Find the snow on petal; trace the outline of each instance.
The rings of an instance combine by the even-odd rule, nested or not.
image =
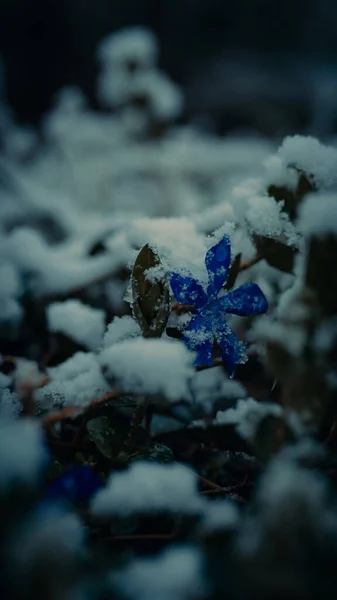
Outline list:
[[[229,292],[218,300],[222,309],[229,313],[241,316],[246,316],[262,314],[268,309],[268,303],[263,293],[257,284],[251,282],[247,282],[238,288]]]
[[[172,275],[170,282],[172,290],[177,301],[183,304],[190,304],[194,306],[200,307],[206,302],[207,298],[205,293],[201,285],[194,278],[188,277],[184,277],[176,273]]]
[[[207,320],[203,314],[198,313],[192,318],[184,332],[184,340],[189,349],[197,352],[197,356],[195,362],[198,365],[207,365],[212,363],[213,347],[213,335],[211,325]]]
[[[218,342],[221,352],[222,360],[227,368],[229,373],[230,377],[234,377],[235,367],[236,364],[242,364],[247,361],[247,357],[244,343],[239,341],[236,335],[222,316],[218,316],[215,334],[216,341]]]

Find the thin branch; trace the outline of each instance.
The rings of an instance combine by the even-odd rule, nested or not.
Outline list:
[[[195,306],[187,304],[184,304],[176,303],[172,306],[171,311],[176,313],[178,315],[184,314],[190,312],[195,311]]]
[[[206,486],[212,489],[220,492],[223,491],[224,488],[217,484],[200,475],[199,476],[199,480]]]
[[[202,365],[196,366],[196,371],[204,371],[202,370],[210,369],[216,367],[223,366],[224,364],[221,359],[219,359],[215,361],[210,365]]]
[[[243,478],[242,482],[239,483],[231,486],[223,487],[219,486],[216,484],[212,484],[212,489],[203,491],[200,492],[201,495],[212,495],[222,493],[231,493],[240,488],[243,488],[247,484],[249,477],[248,473],[246,473]]]
[[[84,413],[97,406],[99,406],[111,400],[120,396],[120,392],[110,392],[99,398],[93,400],[90,404],[85,407],[77,406],[73,406],[67,407],[55,413],[49,414],[42,418],[40,422],[44,426],[48,426],[55,423],[62,421],[68,418],[74,418]]]

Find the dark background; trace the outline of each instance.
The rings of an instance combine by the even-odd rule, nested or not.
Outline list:
[[[6,97],[18,121],[34,124],[52,104],[55,91],[67,84],[75,84],[81,87],[96,109],[95,82],[98,67],[95,57],[96,45],[108,33],[130,25],[147,25],[158,35],[161,51],[161,66],[183,87],[186,97],[186,118],[213,126],[220,134],[236,129],[250,129],[269,135],[309,131],[312,127],[313,97],[326,83],[335,80],[337,56],[337,0],[236,0],[232,3],[221,0],[0,0],[0,54],[4,60]],[[329,124],[316,126],[335,129],[335,120],[330,118]]]

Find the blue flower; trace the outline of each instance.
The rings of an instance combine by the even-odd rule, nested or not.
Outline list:
[[[206,292],[198,281],[191,277],[173,274],[170,281],[172,290],[176,299],[180,303],[195,306],[196,312],[184,332],[184,341],[189,349],[197,352],[196,365],[211,365],[213,358],[213,344],[215,339],[220,348],[223,361],[232,377],[234,373],[236,364],[246,362],[247,358],[245,344],[239,341],[236,335],[231,329],[225,319],[225,314],[229,313],[241,316],[249,316],[264,313],[268,307],[267,300],[258,285],[250,282],[244,284],[238,288],[218,297],[219,291],[227,281],[231,258],[230,241],[226,235],[220,242],[207,251],[205,259],[206,268],[208,273],[208,284]]]
[[[81,504],[87,502],[95,492],[99,490],[103,484],[102,478],[88,465],[78,465],[73,467],[72,467],[54,480],[47,488],[47,496],[51,499],[65,500],[74,504]]]

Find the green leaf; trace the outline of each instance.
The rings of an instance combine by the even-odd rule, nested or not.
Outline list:
[[[293,270],[295,257],[297,250],[295,247],[286,245],[283,241],[269,237],[253,234],[253,240],[258,253],[267,261],[269,265],[282,271],[290,274]]]
[[[103,455],[110,459],[115,458],[123,447],[129,433],[129,428],[124,421],[120,422],[117,418],[113,418],[108,416],[102,416],[89,420],[86,425],[89,437]]]
[[[137,460],[147,460],[154,461],[162,463],[169,463],[173,462],[174,458],[173,452],[169,447],[164,444],[158,443],[153,443],[147,446],[138,446],[136,450],[131,453],[124,451],[118,455],[118,459],[123,463],[128,464]]]
[[[148,280],[146,274],[149,269],[160,266],[160,259],[153,249],[147,244],[142,248],[137,257],[133,270],[131,278],[131,282],[133,297],[133,313],[142,331],[143,337],[160,337],[165,329],[168,319],[170,311],[169,297],[169,289],[167,281],[163,280],[154,283]]]

